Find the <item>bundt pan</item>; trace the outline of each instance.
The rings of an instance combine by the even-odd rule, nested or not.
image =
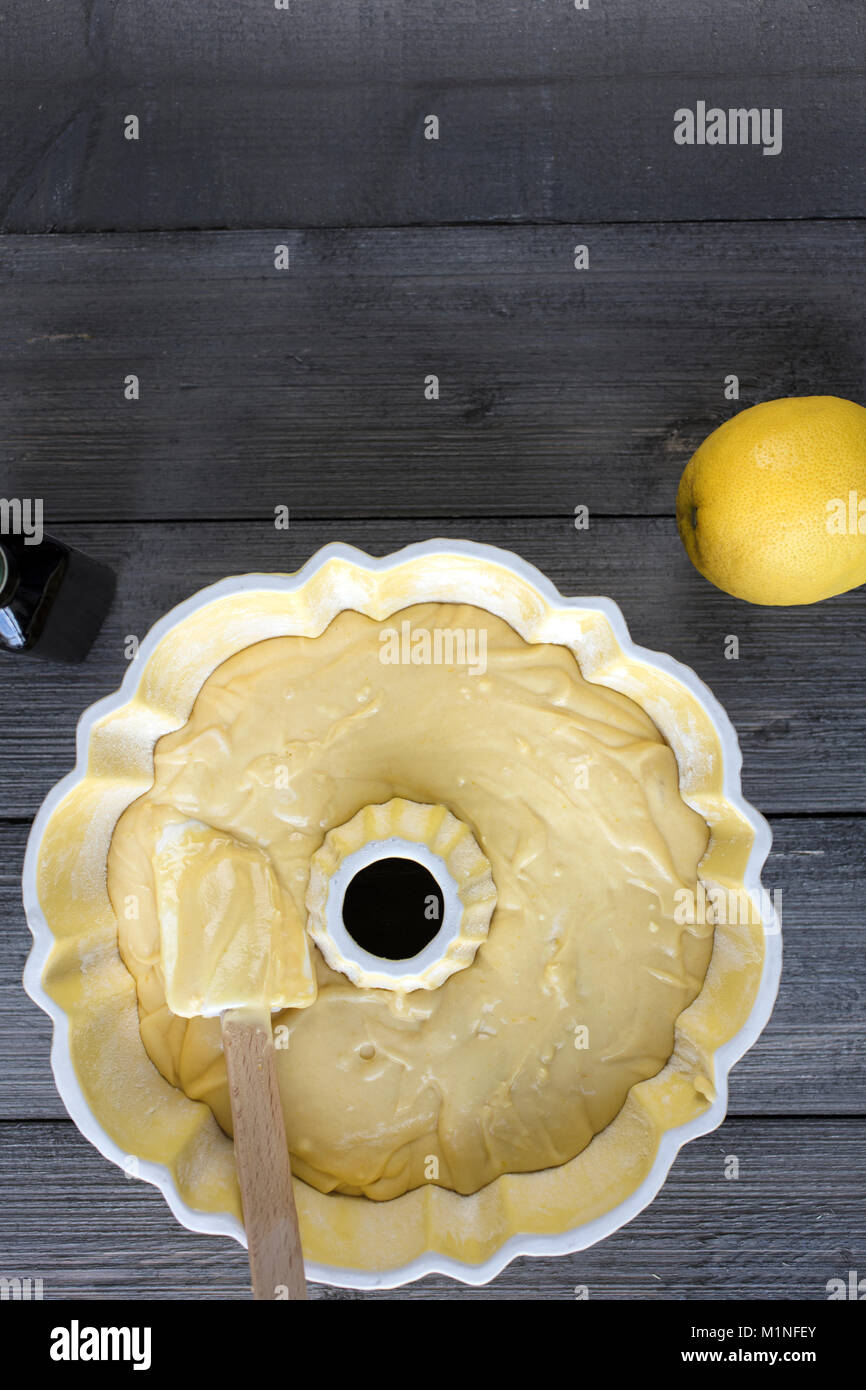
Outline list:
[[[733,726],[694,672],[668,657],[633,645],[618,606],[606,598],[564,598],[538,570],[508,552],[468,542],[438,540],[376,559],[342,543],[326,546],[295,575],[255,574],[225,579],[179,605],[152,628],[118,691],[87,709],[77,728],[77,766],[48,796],[33,824],[24,866],[24,902],[34,941],[23,980],[28,993],[53,1019],[52,1065],[59,1093],[81,1132],[109,1159],[159,1188],[180,1223],[193,1230],[244,1239],[232,1144],[206,1107],[167,1083],[150,1060],[140,1038],[135,986],[118,953],[116,920],[106,891],[106,859],[114,827],[123,810],[152,784],[154,745],[160,736],[185,724],[202,683],[223,661],[244,647],[275,636],[320,634],[338,613],[351,608],[379,620],[418,602],[469,603],[501,617],[529,642],[557,643],[573,651],[586,678],[626,694],[644,708],[675,752],[682,796],[708,823],[712,837],[700,870],[703,883],[748,895],[755,910],[716,928],[710,968],[700,994],[677,1019],[674,1054],[659,1074],[632,1087],[620,1113],[577,1157],[555,1168],[500,1177],[471,1197],[430,1185],[386,1201],[323,1193],[296,1179],[296,1196],[310,1280],[359,1288],[394,1287],[437,1271],[471,1284],[485,1283],[518,1255],[550,1256],[587,1248],[635,1217],[657,1194],[682,1144],[717,1127],[726,1113],[728,1071],[756,1039],[771,1013],[782,965],[779,927],[759,880],[771,841],[767,824],[741,797],[739,749]]]

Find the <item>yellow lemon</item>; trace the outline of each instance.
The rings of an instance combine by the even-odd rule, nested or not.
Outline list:
[[[795,605],[813,603],[866,583],[866,408],[832,395],[778,399],[746,409],[711,433],[691,458],[681,478],[677,496],[677,525],[689,558],[706,579],[729,594],[758,605]]]

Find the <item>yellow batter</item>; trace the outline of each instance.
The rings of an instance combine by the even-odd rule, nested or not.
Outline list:
[[[266,1010],[309,1005],[317,995],[305,932],[292,913],[268,856],[258,847],[178,814],[172,808],[151,804],[140,809],[139,832],[147,825],[148,842],[152,846],[153,882],[160,939],[160,958],[168,1008],[182,1017],[217,1016],[227,1008]]]
[[[566,648],[525,643],[504,621],[473,607],[425,603],[380,622],[345,611],[317,638],[277,638],[249,647],[227,661],[205,682],[188,723],[156,746],[154,786],[119,819],[109,856],[109,889],[118,919],[121,952],[138,985],[142,1041],[164,1077],[208,1104],[227,1133],[231,1123],[218,1019],[180,1018],[167,1008],[154,868],[155,820],[176,814],[214,828],[266,860],[278,884],[287,931],[297,933],[305,922],[310,859],[330,829],[393,797],[445,806],[469,827],[491,866],[497,897],[489,934],[470,965],[433,990],[406,994],[356,987],[312,950],[319,995],[308,1008],[275,1015],[278,1066],[294,1172],[318,1188],[388,1199],[429,1181],[473,1193],[500,1174],[556,1166],[577,1154],[619,1111],[632,1084],[658,1073],[673,1051],[675,1021],[701,988],[712,948],[712,927],[675,923],[675,892],[695,888],[708,829],[679,795],[676,760],[649,717],[629,698],[584,680]],[[396,659],[389,635],[408,621],[412,633],[462,632],[475,660],[422,664]],[[428,655],[459,650],[426,642],[411,649]]]

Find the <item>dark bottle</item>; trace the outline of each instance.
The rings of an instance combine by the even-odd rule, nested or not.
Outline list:
[[[109,568],[46,534],[39,544],[26,544],[22,537],[4,534],[0,539],[0,651],[30,654],[58,662],[77,662],[83,660],[95,639],[110,606],[115,588],[115,576]]]

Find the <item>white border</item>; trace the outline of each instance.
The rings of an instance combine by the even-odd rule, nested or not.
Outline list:
[[[743,883],[764,912],[765,956],[759,989],[749,1018],[735,1037],[715,1051],[716,1098],[702,1115],[685,1125],[663,1133],[655,1161],[647,1177],[624,1202],[589,1223],[558,1235],[515,1234],[484,1262],[474,1266],[431,1251],[399,1268],[382,1271],[350,1270],[307,1262],[305,1275],[310,1280],[340,1287],[367,1289],[394,1288],[433,1274],[444,1274],[468,1285],[483,1286],[519,1256],[552,1256],[580,1251],[603,1239],[637,1216],[658,1193],[682,1144],[714,1130],[726,1118],[728,1071],[754,1043],[771,1016],[781,974],[781,934],[778,920],[759,879],[773,839],[768,823],[742,796],[740,777],[742,758],[733,724],[708,688],[692,670],[669,656],[633,644],[619,606],[608,598],[565,598],[539,570],[511,552],[475,542],[436,539],[411,545],[384,557],[373,557],[341,541],[324,546],[294,575],[252,574],[225,579],[191,596],[159,620],[140,643],[138,660],[128,670],[118,690],[87,708],[77,723],[75,768],[47,795],[32,825],[25,855],[22,886],[25,911],[34,942],[24,970],[24,989],[54,1022],[51,1063],[60,1097],[80,1131],[107,1159],[128,1170],[129,1157],[102,1128],[88,1107],[70,1057],[67,1015],[45,991],[40,980],[54,940],[39,903],[37,888],[38,852],[48,820],[58,805],[86,775],[88,746],[94,724],[132,699],[145,664],[167,632],[199,609],[226,596],[253,590],[290,592],[304,585],[325,563],[340,558],[366,571],[383,572],[423,556],[466,555],[513,572],[530,584],[555,608],[598,612],[607,619],[624,653],[675,678],[697,698],[713,723],[723,751],[723,795],[753,828],[754,840]],[[191,1231],[230,1236],[246,1245],[242,1224],[229,1214],[198,1212],[183,1201],[167,1166],[137,1159],[137,1176],[159,1188],[176,1219]]]

